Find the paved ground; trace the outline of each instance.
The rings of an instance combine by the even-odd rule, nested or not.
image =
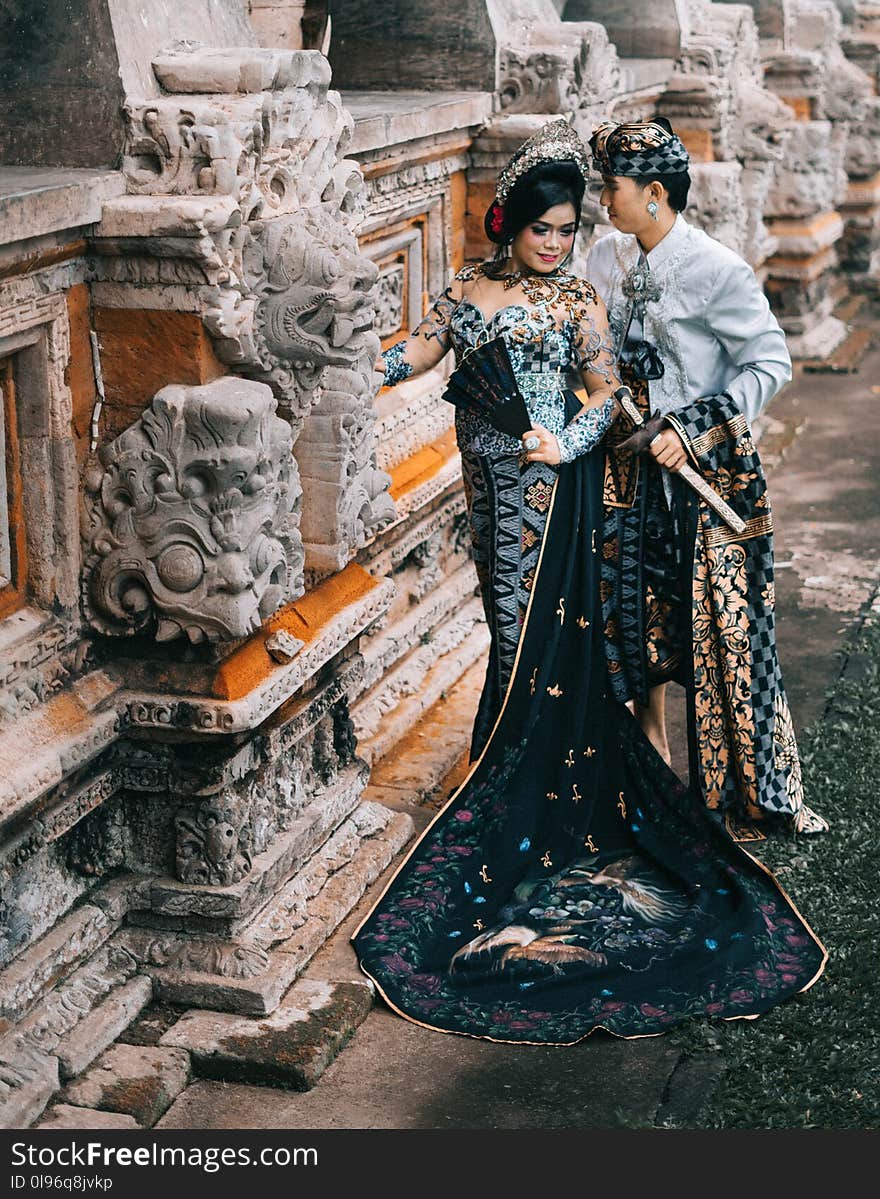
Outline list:
[[[666,1125],[685,1126],[722,1063],[683,1055],[663,1037],[621,1042],[600,1033],[573,1047],[510,1046],[429,1031],[394,1015],[379,1002],[359,1027],[349,1045],[307,1094],[200,1080],[188,1086],[158,1125],[163,1128],[571,1128]],[[801,372],[775,404],[761,444],[775,515],[780,656],[798,730],[821,718],[826,690],[841,670],[840,642],[877,587],[880,550],[880,441],[876,416],[880,395],[880,349],[869,352],[857,374],[844,376]],[[435,745],[447,760],[457,737],[463,749],[482,679],[476,668],[409,738],[402,763],[377,772],[374,798],[413,811],[420,829],[431,817],[430,805],[410,806],[411,777],[424,778]],[[358,973],[348,938],[385,884],[382,879],[309,966],[307,978],[346,978]],[[681,700],[672,703],[672,736],[680,744],[683,738]],[[880,325],[879,310],[858,319]],[[455,780],[455,771],[446,779],[441,799]],[[809,913],[821,935],[820,913]],[[676,751],[676,766],[684,769],[683,753]]]

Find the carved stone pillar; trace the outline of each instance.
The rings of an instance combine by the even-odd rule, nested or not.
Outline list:
[[[789,126],[795,121],[789,109],[764,88],[758,34],[752,13],[743,6],[732,8],[699,0],[688,0],[689,30],[668,86],[658,102],[657,112],[671,121],[691,153],[693,186],[689,200],[688,218],[745,257],[758,272],[775,245],[764,223],[764,208],[775,162],[781,158]]]

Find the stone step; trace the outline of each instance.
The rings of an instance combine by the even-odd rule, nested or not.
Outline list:
[[[87,1130],[112,1129],[129,1129],[136,1130],[141,1127],[133,1117],[120,1113],[96,1110],[85,1107],[59,1103],[48,1109],[44,1116],[34,1127],[38,1129],[83,1129]]]
[[[376,763],[388,754],[396,754],[398,745],[444,694],[452,690],[468,669],[483,659],[489,645],[489,634],[485,623],[476,623],[471,632],[424,674],[417,689],[411,694],[406,695],[384,721],[376,735],[359,745],[359,751],[369,762]]]
[[[340,846],[331,838],[290,883],[263,908],[238,940],[198,939],[140,928],[127,929],[118,935],[118,941],[152,977],[161,1000],[181,1005],[194,1005],[238,1014],[263,1015],[272,1012],[312,956],[414,833],[413,820],[406,813],[391,813],[379,804],[363,804],[364,814],[353,813],[351,823],[361,820],[361,843],[339,863]]]
[[[58,1062],[56,1058],[42,1053],[29,1046],[19,1043],[0,1046],[0,1128],[20,1129],[28,1127],[43,1111],[59,1084]]]
[[[141,1127],[150,1127],[158,1120],[187,1085],[190,1077],[190,1057],[183,1049],[139,1046],[117,1043],[106,1050],[82,1075],[63,1090],[59,1098],[65,1104],[131,1116]]]
[[[105,911],[91,903],[85,903],[60,919],[50,931],[26,949],[0,973],[0,1016],[16,1024],[55,987],[106,942],[120,923],[121,917],[112,920]]]
[[[65,1079],[74,1078],[84,1070],[109,1046],[143,1009],[151,999],[153,989],[151,980],[144,975],[136,975],[114,991],[83,1018],[69,1036],[62,1040],[55,1052],[59,1062],[61,1077]]]
[[[293,875],[358,804],[366,779],[365,766],[356,762],[301,812],[290,828],[275,840],[270,848],[256,857],[247,876],[238,883],[224,887],[189,884],[170,879],[156,880],[150,889],[151,913],[180,920],[182,930],[185,918],[202,917],[204,931],[231,934],[240,923],[261,909],[283,883]],[[135,923],[148,923],[148,919],[131,921]]]
[[[292,987],[272,1015],[257,1018],[197,1010],[188,1012],[162,1037],[160,1045],[188,1050],[195,1074],[211,1079],[280,1086],[299,1091],[310,1090],[371,1010],[374,991],[368,979],[339,982],[301,980]]]
[[[482,653],[448,691],[438,698],[436,702],[396,745],[393,750],[375,764],[371,773],[367,795],[391,806],[429,802],[438,795],[448,774],[469,751],[474,717],[485,678],[486,656]]]
[[[853,330],[827,358],[807,360],[803,362],[803,369],[812,373],[829,373],[844,374],[857,372],[863,357],[871,346],[873,339],[873,330],[862,326]]]

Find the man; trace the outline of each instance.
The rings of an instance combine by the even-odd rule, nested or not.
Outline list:
[[[632,422],[609,442],[606,466],[602,597],[610,683],[617,700],[633,703],[642,727],[660,753],[669,760],[665,723],[665,687],[673,678],[687,688],[690,779],[701,786],[706,803],[740,824],[774,815],[788,820],[799,834],[825,832],[828,824],[804,804],[798,754],[775,649],[772,521],[761,467],[749,425],[792,375],[784,336],[750,267],[737,255],[683,218],[690,181],[688,152],[665,119],[597,128],[589,145],[603,184],[600,200],[615,231],[592,247],[585,272],[606,303],[623,376],[648,426],[648,433],[623,440],[636,426]],[[746,523],[737,534],[676,473],[688,460]]]

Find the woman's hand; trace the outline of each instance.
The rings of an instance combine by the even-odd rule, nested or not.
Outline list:
[[[528,462],[542,462],[552,465],[557,465],[562,461],[558,442],[554,434],[540,425],[536,425],[521,436],[525,447],[524,459]],[[539,443],[537,447],[529,449],[527,445],[529,438],[537,438]]]
[[[649,447],[651,453],[660,465],[674,472],[679,470],[687,461],[687,454],[683,444],[676,430],[668,426],[654,438]]]

